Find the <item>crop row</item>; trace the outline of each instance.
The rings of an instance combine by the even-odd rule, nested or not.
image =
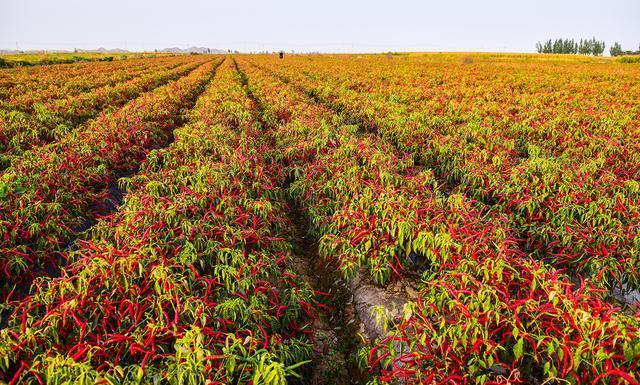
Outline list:
[[[283,194],[279,186],[284,178],[281,168],[264,155],[270,148],[262,128],[252,117],[253,106],[242,86],[238,75],[227,60],[188,116],[190,123],[175,131],[175,140],[168,148],[152,151],[135,177],[120,180],[129,189],[124,203],[113,217],[96,225],[89,240],[79,242],[79,248],[68,256],[73,262],[60,277],[39,279],[35,294],[14,305],[7,327],[0,332],[0,378],[12,383],[124,383],[227,384],[232,383],[285,384],[312,355],[307,335],[315,315],[313,290],[287,268],[292,246],[284,239],[288,230]]]
[[[417,163],[434,170],[443,189],[452,193],[461,193],[486,203],[515,224],[523,249],[537,257],[585,275],[605,288],[640,288],[640,164],[639,89],[631,74],[614,67],[566,69],[572,75],[567,77],[563,71],[539,65],[533,73],[528,66],[465,65],[461,64],[426,63],[408,60],[396,65],[379,59],[362,62],[357,60],[296,59],[288,66],[275,66],[266,59],[259,62],[284,76],[345,116],[412,155]]]
[[[0,101],[10,100],[19,97],[27,97],[31,93],[45,93],[51,90],[67,88],[71,92],[89,87],[93,87],[91,83],[86,81],[87,78],[103,78],[108,72],[117,72],[130,68],[143,67],[155,63],[168,63],[179,58],[160,58],[158,59],[146,59],[100,63],[83,63],[70,65],[43,67],[34,67],[10,69],[0,72]]]
[[[12,70],[5,70],[0,73],[0,108],[5,109],[10,109],[13,103],[9,103],[9,99],[19,98],[24,97],[32,92],[43,92],[51,88],[55,89],[64,87],[66,83],[72,83],[89,75],[105,73],[110,66],[105,65],[101,67],[89,67],[85,66],[82,71],[78,67],[71,71],[68,69],[62,71],[50,70],[39,68],[37,72],[32,69],[28,72],[16,69]],[[140,62],[139,65],[144,65],[144,62]],[[118,67],[123,66],[120,63]],[[40,77],[41,81],[37,81]],[[122,67],[127,69],[127,66]]]
[[[133,61],[127,66],[120,65],[116,68],[106,68],[99,71],[88,69],[85,73],[75,75],[59,84],[55,83],[43,88],[42,83],[46,84],[47,78],[53,76],[51,72],[44,71],[36,76],[43,81],[33,84],[23,79],[11,78],[20,85],[20,89],[13,87],[5,90],[10,95],[0,105],[2,109],[9,111],[16,110],[24,112],[32,112],[36,104],[78,95],[104,86],[126,81],[142,73],[155,69],[175,67],[186,62],[184,59],[180,61],[174,59],[173,61],[165,60],[147,60]]]
[[[109,203],[109,187],[114,185],[116,178],[135,171],[148,152],[169,142],[172,137],[172,130],[182,122],[183,109],[189,109],[213,74],[214,62],[210,61],[180,79],[140,96],[113,113],[100,116],[82,129],[74,131],[59,141],[46,146],[34,148],[16,160],[0,177],[0,232],[4,235],[0,242],[0,270],[2,298],[6,298],[9,289],[22,284],[39,271],[47,271],[54,268],[61,262],[57,254],[77,232],[87,226]]]
[[[514,231],[509,220],[460,194],[444,194],[431,171],[423,166],[415,166],[411,154],[397,151],[396,147],[345,122],[341,116],[316,103],[269,72],[242,61],[241,68],[247,76],[252,94],[260,101],[264,120],[273,126],[279,160],[288,166],[292,179],[288,192],[301,206],[310,220],[324,256],[335,259],[346,277],[353,276],[360,266],[366,266],[375,281],[382,283],[401,275],[413,275],[412,271],[420,271],[420,292],[417,300],[405,306],[401,319],[388,320],[391,330],[388,338],[375,342],[364,358],[378,375],[376,381],[393,383],[402,380],[412,383],[526,383],[560,378],[573,383],[625,384],[625,380],[636,384],[640,351],[639,318],[623,312],[603,300],[604,294],[585,283],[574,284],[567,275],[519,251]],[[250,59],[262,63],[264,59]]]
[[[32,112],[12,111],[6,113],[0,112],[0,150],[2,154],[2,163],[6,166],[17,156],[30,149],[62,138],[78,126],[102,113],[107,113],[123,105],[130,100],[141,94],[185,75],[203,62],[203,60],[189,62],[179,65],[173,64],[166,68],[153,68],[128,81],[105,86],[89,92],[56,100],[35,106]]]

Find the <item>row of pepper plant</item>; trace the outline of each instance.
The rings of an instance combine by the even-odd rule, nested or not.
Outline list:
[[[28,151],[15,161],[0,177],[0,233],[4,235],[0,242],[0,256],[1,298],[5,299],[17,287],[16,295],[26,291],[24,287],[35,274],[52,274],[61,262],[58,252],[64,249],[72,238],[111,206],[110,190],[118,177],[134,172],[151,150],[165,145],[172,139],[172,130],[182,123],[184,110],[190,108],[213,75],[214,68],[222,59],[214,59],[203,64],[184,77],[140,96],[112,113],[101,115],[83,128],[72,132],[59,141]]]
[[[512,221],[523,249],[536,257],[590,278],[600,286],[620,290],[640,288],[640,101],[639,68],[606,64],[549,63],[541,62],[441,62],[430,57],[395,60],[378,56],[366,58],[291,58],[282,65],[267,57],[256,61],[277,72],[347,118],[414,156],[415,162],[434,171],[444,191],[463,194],[483,202]]]
[[[185,75],[204,62],[203,59],[191,60],[183,60],[170,63],[166,66],[150,69],[141,73],[136,77],[130,80],[102,87],[89,92],[67,97],[49,102],[35,105],[31,112],[11,111],[5,114],[0,113],[0,150],[2,154],[1,162],[6,166],[14,159],[25,151],[37,146],[58,140],[89,120],[102,114],[106,114],[122,106],[131,100],[142,94]]]
[[[64,87],[68,83],[72,84],[79,81],[81,85],[80,88],[87,87],[91,87],[91,84],[83,81],[87,74],[101,78],[103,73],[116,71],[130,67],[134,67],[147,64],[153,60],[141,59],[137,60],[110,62],[92,63],[77,63],[73,65],[49,66],[19,67],[4,70],[0,72],[0,102],[0,106],[5,107],[4,102],[8,99],[25,95],[31,92],[43,92],[50,88],[56,89],[60,87]],[[71,87],[69,90],[73,92],[75,88]],[[164,59],[158,59],[158,62],[163,61]]]
[[[142,72],[154,67],[167,66],[171,60],[165,59],[120,61],[113,65],[101,67],[87,67],[84,72],[61,75],[50,69],[42,68],[38,72],[27,74],[19,73],[7,78],[7,82],[11,82],[12,86],[6,85],[1,88],[3,93],[0,99],[0,109],[9,110],[17,110],[25,112],[32,111],[35,104],[77,95],[106,85],[119,83],[130,79]]]
[[[316,316],[314,291],[289,268],[292,246],[287,240],[289,229],[286,205],[281,185],[287,174],[266,155],[272,148],[263,128],[253,119],[254,104],[249,99],[231,62],[227,60],[189,114],[189,123],[175,131],[175,141],[168,147],[150,152],[137,175],[119,180],[127,189],[126,201],[113,216],[94,227],[89,238],[67,257],[72,262],[59,277],[38,279],[35,294],[13,305],[7,328],[0,330],[0,378],[12,384],[62,383],[155,384],[285,384],[295,377],[311,356],[310,330]]]
[[[364,266],[375,283],[383,284],[400,277],[412,277],[420,271],[418,300],[409,302],[398,319],[387,319],[390,334],[363,350],[363,359],[375,375],[372,383],[397,383],[478,384],[554,382],[609,384],[639,383],[640,335],[638,317],[622,311],[604,300],[605,293],[586,282],[573,283],[569,276],[519,250],[516,232],[508,218],[461,194],[442,191],[431,169],[413,164],[415,157],[357,126],[349,125],[349,116],[338,115],[272,74],[251,63],[263,64],[267,60],[253,57],[240,62],[252,92],[262,106],[264,120],[274,128],[279,160],[287,166],[292,179],[288,191],[308,216],[323,256],[334,260],[347,278],[352,277]]]

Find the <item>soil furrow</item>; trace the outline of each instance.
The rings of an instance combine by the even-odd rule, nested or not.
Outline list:
[[[301,383],[315,385],[361,384],[366,382],[366,375],[358,367],[357,354],[360,347],[359,326],[361,325],[353,302],[354,298],[347,283],[341,277],[338,271],[319,255],[317,246],[309,232],[311,226],[299,207],[292,199],[288,199],[289,217],[292,225],[289,239],[294,248],[291,263],[297,274],[315,290],[324,309],[321,316],[314,324],[314,352],[313,367],[306,373]],[[269,134],[269,130],[276,129],[265,122],[262,104],[253,94],[249,86],[247,76],[239,67],[234,58],[234,65],[240,76],[248,96],[256,106],[256,119],[262,126],[274,151],[277,151],[275,138]],[[283,181],[282,189],[286,192],[294,178],[290,177]]]

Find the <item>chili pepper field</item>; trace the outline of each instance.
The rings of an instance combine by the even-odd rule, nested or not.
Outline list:
[[[0,383],[19,384],[564,384],[640,384],[640,65],[607,58],[564,55],[417,53],[362,55],[179,55],[0,69]]]

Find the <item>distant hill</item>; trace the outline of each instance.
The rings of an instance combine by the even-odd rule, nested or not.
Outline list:
[[[105,53],[127,53],[130,51],[126,50],[117,48],[115,49],[106,49],[102,47],[96,49],[82,50],[84,49],[78,49],[77,52],[86,52]]]

